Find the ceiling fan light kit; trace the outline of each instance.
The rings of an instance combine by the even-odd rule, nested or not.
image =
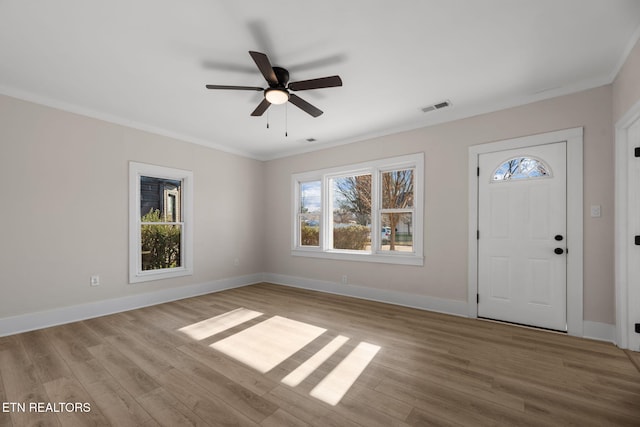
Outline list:
[[[248,86],[206,85],[206,89],[240,90],[263,91],[264,95],[264,99],[251,114],[251,116],[260,116],[273,104],[279,105],[289,101],[293,104],[313,117],[318,117],[324,112],[306,101],[295,94],[289,92],[342,86],[342,80],[338,75],[288,83],[289,81],[289,72],[284,68],[272,66],[267,56],[263,53],[252,51],[248,52],[270,87],[266,88]]]
[[[273,104],[279,105],[287,102],[290,97],[288,92],[286,89],[270,88],[264,91],[264,95],[266,100]]]

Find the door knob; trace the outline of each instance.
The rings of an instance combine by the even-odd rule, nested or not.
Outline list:
[[[560,248],[555,248],[554,251],[554,253],[560,255],[564,253],[564,249]]]
[[[557,235],[555,235],[554,238],[556,241],[561,241],[563,240],[563,236],[559,234]]]

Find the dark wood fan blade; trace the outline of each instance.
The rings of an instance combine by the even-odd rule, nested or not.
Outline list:
[[[208,89],[216,89],[237,90],[248,90],[261,91],[264,89],[260,87],[246,86],[240,86],[218,85],[209,85],[209,84],[205,86]]]
[[[335,75],[335,76],[326,77],[294,82],[291,82],[288,87],[291,90],[296,91],[314,89],[334,87],[342,86],[342,81],[339,76]]]
[[[311,104],[294,94],[290,94],[289,101],[301,109],[314,117],[317,117],[323,114],[323,112]]]
[[[251,114],[251,116],[260,116],[270,107],[271,103],[265,99],[263,99],[263,100],[256,108]]]
[[[278,80],[271,64],[267,56],[263,53],[253,51],[249,51],[249,53],[267,82],[271,85],[278,85]]]

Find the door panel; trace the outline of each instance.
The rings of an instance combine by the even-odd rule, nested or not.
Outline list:
[[[495,299],[500,299],[506,301],[510,299],[511,292],[510,289],[510,280],[511,274],[510,272],[511,268],[510,257],[501,256],[503,257],[493,256],[490,261],[491,261],[490,281],[491,297]]]
[[[478,192],[478,214],[480,237],[478,244],[478,316],[558,330],[566,331],[566,142],[481,154],[479,158],[480,170]],[[522,158],[533,159],[532,164],[538,164],[539,170],[531,172],[523,160],[519,166],[517,160]],[[499,167],[513,160],[513,171],[506,173]],[[556,235],[564,236],[562,241],[554,240]],[[555,254],[556,247],[562,249],[562,254]]]

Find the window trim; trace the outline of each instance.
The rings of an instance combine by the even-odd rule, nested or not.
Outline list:
[[[424,204],[423,200],[424,186],[424,152],[406,155],[294,174],[292,176],[292,229],[291,252],[292,256],[296,256],[342,260],[424,266],[423,246],[424,232]],[[373,249],[369,252],[339,249],[332,249],[330,245],[332,240],[329,235],[331,231],[329,209],[331,202],[330,182],[332,178],[354,175],[368,174],[372,175],[371,245]],[[413,232],[413,252],[394,252],[377,250],[379,244],[380,216],[383,211],[380,207],[381,201],[380,177],[383,172],[410,168],[414,170],[414,205],[412,209],[414,217]],[[298,215],[300,207],[300,184],[308,181],[321,181],[321,203],[320,242],[319,246],[300,246]]]
[[[185,276],[193,274],[193,173],[190,171],[155,165],[130,161],[129,166],[129,284]],[[141,240],[140,181],[141,176],[178,180],[182,181],[181,189],[182,197],[180,204],[183,225],[181,236],[181,250],[182,262],[180,267],[142,271],[141,258]]]

